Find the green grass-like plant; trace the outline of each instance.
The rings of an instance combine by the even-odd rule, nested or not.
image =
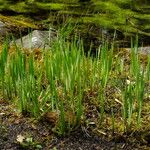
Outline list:
[[[10,100],[14,100],[23,115],[30,115],[36,118],[43,117],[46,112],[56,112],[59,114],[58,121],[56,121],[55,132],[61,135],[69,133],[84,123],[86,118],[87,103],[95,104],[98,109],[99,115],[98,121],[101,125],[108,115],[106,111],[106,107],[111,109],[110,114],[112,125],[113,134],[116,127],[116,122],[118,114],[123,120],[124,129],[131,129],[136,114],[136,121],[139,126],[141,123],[141,116],[143,101],[145,93],[144,89],[145,87],[145,82],[149,81],[149,60],[145,71],[140,62],[136,51],[137,46],[132,47],[129,68],[130,68],[128,73],[125,72],[125,64],[119,56],[116,59],[113,43],[111,48],[109,48],[108,43],[104,43],[98,50],[95,56],[91,56],[90,53],[86,56],[84,53],[83,45],[83,41],[76,37],[71,41],[66,41],[64,36],[68,36],[68,31],[63,35],[57,38],[50,49],[46,51],[38,50],[41,53],[36,57],[36,50],[29,54],[16,46],[11,54],[9,52],[8,43],[4,43],[0,58],[0,87],[2,90],[1,97]],[[110,87],[114,80],[116,84],[115,86],[120,92],[120,102],[122,111],[122,115],[115,112],[113,106],[108,106],[108,98],[106,94],[108,85]],[[124,73],[128,74],[128,81],[123,82],[120,76],[116,77],[114,75],[122,74]],[[87,98],[88,92],[95,93],[97,94],[91,94],[91,98]],[[115,103],[113,97],[111,100],[111,104]],[[66,30],[60,30],[64,32]]]

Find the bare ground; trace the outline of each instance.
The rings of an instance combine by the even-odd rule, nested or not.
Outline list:
[[[143,149],[147,150],[150,149],[150,137],[147,137],[147,143],[145,144],[136,138],[136,137],[140,136],[138,135],[137,134],[135,138],[128,136],[115,137],[114,139],[109,139],[108,136],[99,136],[87,130],[83,127],[78,128],[77,130],[73,132],[69,135],[67,135],[64,137],[60,137],[52,132],[52,125],[45,121],[38,121],[32,118],[21,116],[13,106],[1,100],[0,105],[0,149],[3,150],[25,150],[23,149],[32,150],[36,150],[40,149],[45,150],[122,150],[120,149],[125,150],[123,149],[130,150],[138,150]]]

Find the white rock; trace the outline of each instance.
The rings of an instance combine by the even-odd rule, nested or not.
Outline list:
[[[10,45],[16,44],[17,46],[22,48],[31,50],[32,52],[32,50],[37,48],[42,49],[47,49],[51,47],[52,40],[53,41],[56,37],[57,33],[54,31],[50,30],[48,31],[34,30],[34,31],[27,35],[22,37],[22,38],[15,40],[15,44],[14,41],[11,41]]]

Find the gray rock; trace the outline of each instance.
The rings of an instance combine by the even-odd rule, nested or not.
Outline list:
[[[1,20],[0,22],[0,41],[1,41],[5,38],[8,33],[8,30],[5,24],[5,22],[4,24]]]
[[[146,46],[148,47],[139,47],[137,51],[139,54],[145,55],[149,55],[150,53],[150,46]],[[126,48],[127,51],[131,52],[131,48]]]
[[[5,27],[5,25],[1,20],[0,22],[0,29],[4,27]]]
[[[38,49],[36,48],[42,49],[46,49],[50,48],[52,42],[56,37],[57,34],[55,30],[53,29],[51,29],[48,31],[34,30],[34,31],[27,35],[22,37],[22,38],[15,40],[15,42],[13,41],[9,44],[12,45],[15,43],[18,46],[22,48],[27,49],[30,51],[34,50],[32,49]]]

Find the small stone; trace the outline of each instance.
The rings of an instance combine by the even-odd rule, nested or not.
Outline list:
[[[17,135],[17,140],[16,138],[17,142],[22,143],[25,138],[26,137],[24,137],[21,135]]]

